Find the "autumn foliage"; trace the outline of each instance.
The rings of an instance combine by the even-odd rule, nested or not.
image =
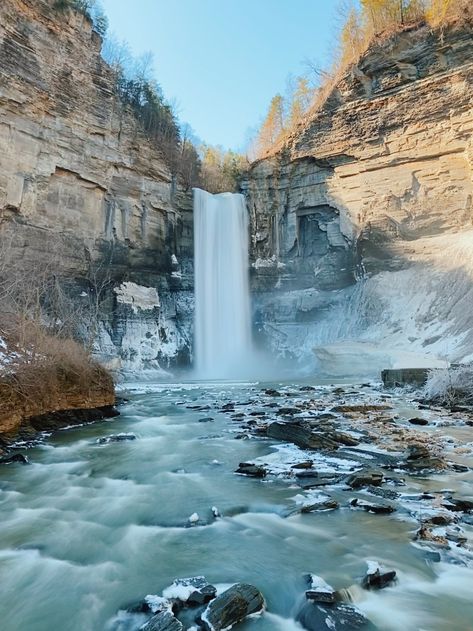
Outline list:
[[[428,24],[433,28],[440,28],[454,20],[473,20],[473,2],[469,0],[360,0],[359,4],[352,3],[343,15],[342,27],[339,31],[335,57],[332,68],[327,72],[320,71],[312,65],[308,74],[297,78],[295,85],[286,95],[276,94],[272,99],[266,114],[255,136],[252,149],[253,158],[262,158],[273,153],[282,147],[290,135],[305,119],[308,113],[317,109],[323,104],[333,88],[349,67],[357,62],[374,40],[380,37],[387,37],[397,31],[420,24]]]

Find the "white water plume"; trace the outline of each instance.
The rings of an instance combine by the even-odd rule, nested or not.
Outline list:
[[[244,197],[239,194],[225,193],[213,195],[202,190],[194,189],[195,272],[195,364],[199,378],[233,378],[245,373],[245,367],[251,360],[252,351],[248,269],[248,217]]]

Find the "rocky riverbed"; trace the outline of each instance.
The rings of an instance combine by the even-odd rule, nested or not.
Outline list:
[[[28,450],[16,450],[28,456],[30,467],[17,462],[0,467],[1,536],[0,573],[4,590],[0,603],[5,630],[24,628],[41,631],[56,625],[73,630],[87,629],[168,631],[222,629],[234,625],[243,631],[310,629],[467,630],[473,617],[470,594],[473,583],[472,415],[468,409],[449,410],[427,406],[416,392],[384,390],[380,384],[239,383],[201,384],[130,385],[120,418],[56,433]],[[22,600],[22,607],[12,607],[12,598]]]

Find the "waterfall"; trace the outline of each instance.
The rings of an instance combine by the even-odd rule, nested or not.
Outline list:
[[[199,189],[194,189],[195,315],[195,364],[199,378],[232,378],[245,376],[245,366],[251,359],[251,328],[248,271],[248,218],[244,196],[239,194],[225,193],[213,195]]]

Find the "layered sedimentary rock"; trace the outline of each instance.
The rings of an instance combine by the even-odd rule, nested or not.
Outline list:
[[[464,360],[473,353],[473,195],[472,172],[473,148],[473,35],[469,25],[455,24],[436,32],[425,26],[404,31],[386,40],[374,43],[364,57],[345,76],[319,111],[313,113],[289,140],[283,152],[255,164],[245,185],[252,222],[253,283],[258,327],[265,341],[281,352],[308,358],[315,351],[324,364],[343,353],[338,342],[356,341],[349,355],[364,364],[364,355],[376,356],[376,367],[410,363],[409,353],[425,356]]]
[[[116,365],[124,368],[161,366],[189,354],[190,311],[192,302],[189,260],[192,236],[189,228],[190,202],[188,195],[179,190],[158,148],[146,139],[132,115],[125,110],[115,94],[113,73],[100,56],[101,39],[85,16],[73,11],[57,12],[53,0],[2,0],[0,7],[0,228],[15,237],[8,243],[15,250],[14,258],[25,257],[40,263],[54,255],[61,275],[74,280],[78,303],[100,294],[101,314],[99,352],[120,358]],[[142,296],[154,292],[155,299],[143,303]]]

